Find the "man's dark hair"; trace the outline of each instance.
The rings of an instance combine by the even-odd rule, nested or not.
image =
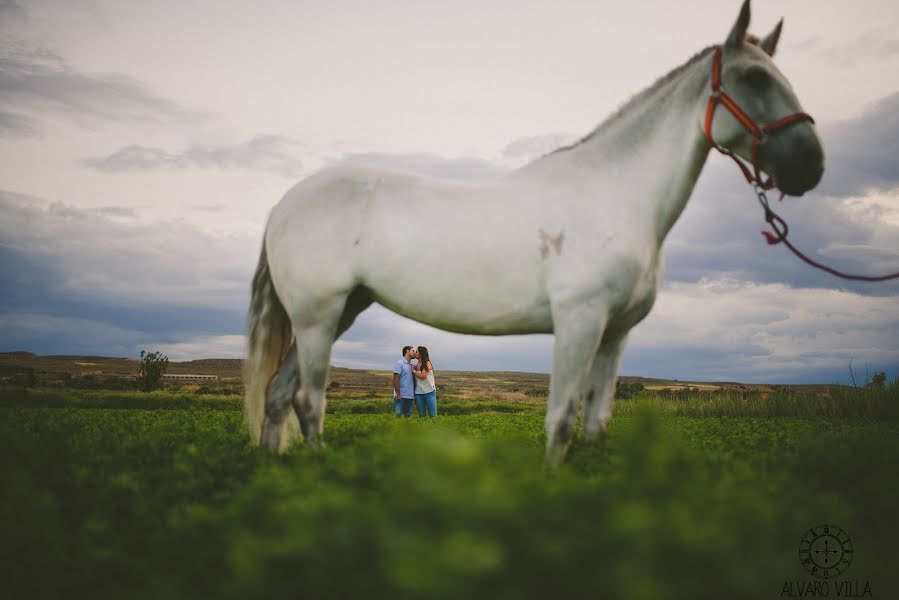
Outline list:
[[[403,356],[404,357],[407,352],[411,349],[412,349],[412,346],[404,346],[402,350],[401,356]]]

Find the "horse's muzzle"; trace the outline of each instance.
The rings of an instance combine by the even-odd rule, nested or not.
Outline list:
[[[806,125],[796,127],[797,131],[774,135],[762,144],[761,150],[763,162],[767,164],[767,171],[773,176],[778,188],[787,195],[799,196],[817,186],[824,172],[824,158],[822,146],[812,127]]]

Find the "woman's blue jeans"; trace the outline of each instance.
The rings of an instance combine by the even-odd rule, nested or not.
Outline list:
[[[437,417],[437,411],[436,390],[423,394],[415,393],[415,403],[420,417],[424,417],[428,416],[433,417]]]

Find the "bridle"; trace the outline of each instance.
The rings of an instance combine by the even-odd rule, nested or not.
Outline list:
[[[721,82],[721,59],[723,51],[720,45],[715,47],[712,61],[711,76],[711,92],[707,105],[704,123],[704,135],[709,145],[723,154],[733,159],[742,172],[748,183],[752,185],[758,199],[765,212],[765,221],[771,225],[773,232],[762,231],[768,244],[773,245],[783,242],[795,255],[808,264],[844,279],[863,281],[882,281],[899,278],[899,272],[878,276],[855,275],[842,272],[814,260],[797,249],[787,238],[789,229],[785,221],[770,208],[766,190],[778,187],[772,175],[763,181],[758,164],[758,150],[771,133],[796,123],[808,121],[814,125],[814,119],[805,112],[793,113],[760,127],[755,122],[723,88]],[[719,145],[712,137],[711,131],[714,115],[719,104],[729,111],[753,138],[750,154],[752,170],[732,151]],[[781,201],[785,195],[781,189]]]
[[[707,142],[714,148],[723,154],[732,158],[740,168],[749,183],[754,183],[765,190],[777,187],[773,177],[769,177],[767,181],[762,180],[757,160],[758,149],[771,133],[777,130],[799,122],[807,121],[814,124],[814,119],[805,112],[797,112],[778,119],[762,127],[758,126],[755,122],[723,88],[721,81],[721,67],[722,47],[716,45],[712,62],[711,79],[711,94],[708,101],[704,124],[704,132]],[[749,133],[753,138],[750,155],[751,159],[752,171],[730,150],[719,145],[712,137],[711,132],[712,124],[716,109],[719,104],[728,110]]]

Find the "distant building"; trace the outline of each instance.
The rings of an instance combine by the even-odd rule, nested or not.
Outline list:
[[[165,379],[192,380],[218,380],[218,376],[214,375],[188,374],[169,374],[167,373],[163,375],[164,380]]]

